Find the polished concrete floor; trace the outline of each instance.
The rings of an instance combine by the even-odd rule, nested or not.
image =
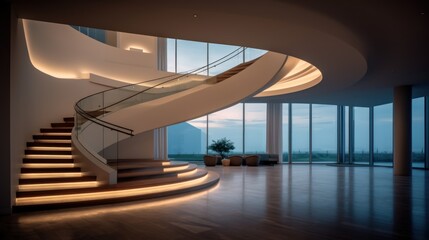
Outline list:
[[[377,167],[338,167],[322,165],[279,165],[258,167],[223,167],[219,166],[210,168],[221,175],[220,184],[209,190],[173,199],[165,199],[157,201],[140,201],[109,205],[13,214],[13,216],[0,216],[0,239],[177,239],[352,239],[429,239],[429,171],[413,170],[413,177],[394,177],[391,168]]]

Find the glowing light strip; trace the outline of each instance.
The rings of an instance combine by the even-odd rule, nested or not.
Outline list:
[[[152,194],[167,192],[169,191],[185,189],[191,187],[197,186],[203,182],[207,180],[208,175],[205,175],[204,177],[184,182],[178,183],[168,184],[160,186],[146,187],[129,189],[123,190],[86,193],[75,194],[57,195],[48,196],[30,197],[16,198],[16,206],[35,205],[42,204],[65,203],[70,203],[74,202],[87,201],[107,199],[113,199],[125,197],[142,196]]]
[[[29,159],[71,159],[73,158],[72,155],[53,155],[33,154],[29,154],[24,156]]]
[[[158,162],[137,162],[135,163],[125,163],[119,164],[119,169],[137,168],[152,167],[159,167],[171,165],[169,163],[163,162],[161,164]],[[111,163],[114,164],[116,163]]]
[[[56,190],[74,189],[79,188],[88,188],[97,187],[101,184],[100,183],[96,181],[88,181],[84,182],[77,182],[57,183],[36,184],[31,184],[19,185],[18,187],[18,191],[22,192],[35,191]]]
[[[20,174],[20,179],[33,179],[52,178],[65,178],[82,177],[88,175],[87,173],[77,172],[65,172],[63,173],[24,173]]]
[[[178,175],[179,179],[180,178],[192,175],[196,173],[197,171],[197,169],[195,169],[193,170],[188,172],[180,173]]]
[[[74,168],[75,166],[75,164],[73,163],[26,163],[21,165],[23,166],[21,167],[28,168]]]
[[[71,136],[71,133],[42,133],[42,135],[47,136]]]
[[[70,151],[73,149],[70,147],[27,147],[28,150],[39,150],[56,151]]]
[[[173,167],[165,168],[164,167],[163,172],[173,172],[183,170],[188,169],[189,166],[187,165],[185,166],[181,166]]]

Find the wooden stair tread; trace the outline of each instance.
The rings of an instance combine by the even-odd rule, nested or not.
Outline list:
[[[186,177],[179,177],[176,175],[166,175],[161,177],[146,179],[138,179],[131,181],[119,181],[117,185],[122,186],[120,185],[127,186],[154,186],[159,185],[170,184],[180,182],[184,179],[188,180],[195,179],[202,177],[207,174],[208,171],[204,169],[196,169],[196,172]]]
[[[115,160],[111,159],[107,159],[107,162],[110,163],[117,163],[115,162],[122,163],[141,163],[146,162],[153,163],[151,162],[155,163],[170,162],[169,160],[163,160],[145,159],[121,159]]]
[[[108,164],[118,170],[135,169],[144,169],[163,168],[170,168],[174,167],[185,166],[189,164],[190,163],[185,162],[179,163],[171,163],[168,165],[163,165],[159,163],[147,163],[149,162],[143,163],[131,163],[127,162],[129,163],[119,163],[115,164],[115,163]]]
[[[240,64],[216,76],[217,82],[220,82],[237,74],[245,69],[249,66],[256,61],[256,59],[254,60]]]
[[[21,169],[21,173],[53,173],[72,172],[79,172],[82,170],[78,167],[66,168],[26,168],[22,167]]]
[[[191,171],[197,168],[197,166],[193,164],[190,164],[187,168],[168,172],[163,171],[163,168],[157,169],[151,169],[147,170],[137,169],[126,170],[122,171],[118,171],[118,179],[120,178],[135,177],[157,176],[158,175],[172,175]]]
[[[34,184],[53,183],[57,183],[74,182],[91,181],[95,181],[97,177],[95,176],[82,176],[80,177],[72,177],[52,178],[47,178],[27,179],[20,179],[19,182],[20,185],[30,184]]]

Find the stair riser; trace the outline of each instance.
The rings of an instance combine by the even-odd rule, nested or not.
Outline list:
[[[33,139],[36,140],[71,140],[71,136],[63,136],[59,135],[61,136],[55,135],[33,135]]]
[[[72,128],[53,128],[45,129],[47,128],[44,128],[40,129],[40,132],[43,133],[70,133],[72,132]]]
[[[54,128],[70,128],[74,127],[74,123],[67,123],[63,122],[65,123],[51,123],[51,127]]]
[[[51,173],[68,172],[79,172],[82,170],[79,168],[21,168],[21,173]]]
[[[63,118],[63,121],[67,123],[74,123],[74,117],[67,117]]]
[[[61,151],[51,150],[53,151],[47,150],[25,150],[25,154],[28,155],[70,155],[73,153],[70,151]]]
[[[74,160],[72,159],[34,159],[24,158],[23,161],[24,165],[26,163],[36,163],[34,164],[41,163],[53,163],[51,164],[58,163],[74,163]]]
[[[59,143],[51,142],[53,143],[36,142],[27,142],[27,147],[70,147],[73,145],[70,143]]]

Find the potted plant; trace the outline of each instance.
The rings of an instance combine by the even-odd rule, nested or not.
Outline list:
[[[229,165],[229,159],[225,159],[226,156],[230,151],[235,149],[234,144],[233,142],[225,138],[221,138],[221,139],[214,141],[216,140],[212,140],[212,143],[208,148],[213,151],[218,153],[221,156],[223,165]]]

